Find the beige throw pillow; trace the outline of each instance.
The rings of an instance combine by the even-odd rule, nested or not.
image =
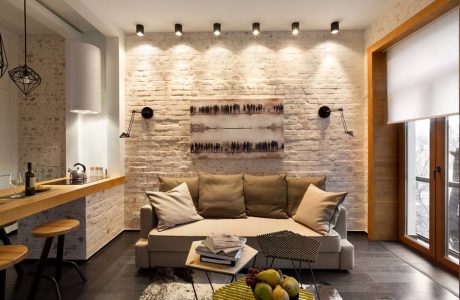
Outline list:
[[[186,183],[183,183],[171,190],[166,192],[145,192],[149,198],[150,202],[154,208],[158,219],[158,223],[157,228],[159,232],[177,225],[188,223],[204,219],[197,212]]]
[[[334,215],[337,211],[340,204],[346,197],[347,193],[339,193],[325,192],[311,183],[303,198],[293,219],[298,222],[303,224],[323,235],[328,235]]]
[[[187,184],[189,191],[194,203],[196,208],[198,208],[199,195],[198,188],[198,176],[192,177],[178,177],[180,178],[171,177],[159,176],[159,181],[160,185],[159,187],[159,191],[164,192],[168,191],[172,189],[185,182]]]
[[[198,210],[201,216],[208,218],[246,218],[245,206],[243,194],[243,174],[233,175],[223,175],[201,174],[199,176],[199,206]]]
[[[288,218],[286,211],[286,174],[265,176],[255,176],[244,174],[244,195],[247,215],[250,216],[281,219],[282,218]]]
[[[296,214],[297,209],[300,204],[305,193],[310,185],[313,184],[319,188],[325,190],[326,177],[304,177],[306,178],[292,177],[288,176],[286,179],[287,185],[287,206],[286,210],[287,214],[291,217]]]

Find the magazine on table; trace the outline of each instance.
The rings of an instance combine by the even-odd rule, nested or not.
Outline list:
[[[202,244],[195,249],[196,254],[200,255],[201,256],[205,256],[211,258],[222,259],[220,260],[235,261],[237,260],[241,257],[242,253],[242,249],[240,248],[235,251],[230,252],[226,253],[220,250],[217,254],[212,251],[206,246]]]
[[[215,254],[220,252],[229,253],[236,251],[243,248],[246,243],[247,239],[246,238],[228,234],[215,234],[211,233],[202,243],[208,248]]]

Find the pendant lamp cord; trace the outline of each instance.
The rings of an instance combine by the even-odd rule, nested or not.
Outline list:
[[[27,36],[26,25],[27,27],[26,18],[26,0],[24,0],[24,38],[25,42],[24,53],[25,64],[27,67]]]

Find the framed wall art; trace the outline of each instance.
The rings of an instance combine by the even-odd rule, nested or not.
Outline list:
[[[283,156],[284,148],[284,101],[279,98],[249,99],[191,100],[190,113],[191,117],[190,148],[191,155],[196,158],[241,158],[245,159],[260,158],[279,158]]]

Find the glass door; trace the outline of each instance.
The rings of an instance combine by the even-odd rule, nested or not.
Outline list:
[[[431,186],[432,176],[431,172],[432,166],[431,120],[419,120],[406,123],[405,138],[405,212],[404,221],[405,219],[405,230],[403,238],[416,247],[422,249],[429,251],[430,247],[431,230],[431,200],[432,190]]]
[[[444,220],[442,220],[444,238],[443,257],[458,265],[459,261],[459,115],[446,118],[446,151],[445,155],[446,159],[445,190],[445,194],[443,204],[445,213],[444,214]]]
[[[404,153],[401,157],[402,161],[401,168],[404,180],[402,199],[401,223],[400,239],[409,246],[429,256],[444,266],[458,272],[459,256],[459,156],[460,152],[459,145],[459,115],[442,118],[430,120],[419,120],[406,123],[404,133]]]

